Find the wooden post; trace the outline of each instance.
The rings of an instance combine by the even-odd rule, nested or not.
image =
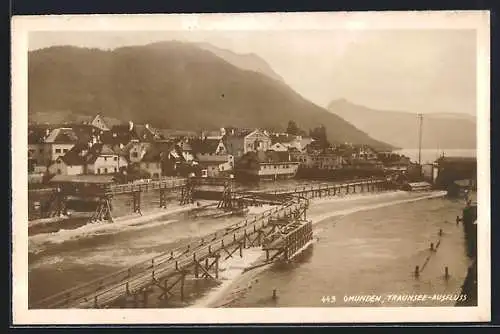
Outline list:
[[[445,279],[448,279],[449,277],[449,271],[447,265],[445,268]]]
[[[182,273],[181,282],[180,292],[181,294],[181,301],[184,301],[184,291],[185,277],[185,273]]]
[[[193,260],[195,264],[194,272],[195,278],[198,278],[199,276],[199,270],[198,265],[199,265],[196,259],[196,253],[193,253]]]
[[[138,307],[138,296],[136,292],[133,296],[133,303],[134,307]]]
[[[240,242],[239,251],[241,259],[243,256],[242,251],[243,247],[243,243]]]
[[[165,292],[164,293],[164,299],[167,300],[168,298],[168,278],[166,278],[164,282],[164,288]]]
[[[216,263],[215,261],[215,275],[216,279],[218,279],[219,265],[219,256],[216,256],[215,259]]]
[[[415,268],[414,274],[416,278],[417,277],[419,276],[419,268],[418,264]]]
[[[143,291],[143,306],[146,307],[148,303],[148,290],[145,288]]]

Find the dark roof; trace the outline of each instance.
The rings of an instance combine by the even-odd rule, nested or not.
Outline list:
[[[279,143],[287,143],[291,142],[296,139],[296,136],[292,135],[273,135],[275,136],[271,136],[271,138],[272,144]]]
[[[192,146],[188,143],[184,141],[181,141],[177,143],[177,147],[182,151],[192,151]]]
[[[90,124],[78,124],[76,125],[72,125],[72,128],[78,138],[78,142],[83,143],[87,143],[92,140],[92,136],[94,135],[96,136],[100,135],[102,137],[104,131]]]
[[[88,150],[88,145],[79,143],[80,144],[77,144],[64,155],[61,159],[64,163],[71,166],[84,165],[86,161],[86,154],[82,154],[83,150]]]
[[[143,125],[136,125],[134,126],[135,128],[137,133],[140,140],[145,141],[152,141],[161,140],[165,139],[165,137],[161,131],[150,126],[147,127]]]
[[[89,163],[94,163],[99,156],[104,155],[119,155],[112,148],[112,147],[106,144],[98,143],[97,143],[91,146],[86,157],[86,162]]]
[[[70,144],[75,143],[78,141],[78,136],[77,138],[76,134],[72,128],[58,128],[53,130],[47,138],[45,138],[45,142],[48,143],[66,143]]]
[[[142,159],[143,162],[157,162],[161,160],[163,156],[167,154],[175,147],[175,143],[170,141],[164,141],[160,142],[155,142],[146,152]]]
[[[132,139],[140,139],[137,133],[135,124],[131,131],[129,124],[121,124],[119,125],[114,125],[110,131],[105,132],[101,135],[101,139],[103,143],[115,145],[122,143],[121,144],[127,145]]]
[[[225,129],[227,137],[228,136],[232,136],[243,137],[247,135],[256,130],[257,129],[239,128],[231,127],[227,127],[223,129]],[[234,134],[232,133],[234,130]]]
[[[210,139],[206,138],[204,139],[195,139],[191,141],[190,142],[193,152],[198,153],[215,153],[220,142],[220,140],[218,139]]]

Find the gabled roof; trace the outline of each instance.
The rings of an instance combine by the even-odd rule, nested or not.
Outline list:
[[[161,157],[165,156],[175,148],[175,143],[170,141],[163,141],[159,142],[155,142],[146,152],[142,159],[143,162],[158,162],[163,158]]]
[[[112,148],[112,147],[106,144],[98,143],[96,143],[90,147],[86,158],[86,162],[89,163],[94,163],[99,156],[106,155],[118,155]]]
[[[133,139],[139,139],[139,135],[137,133],[135,124],[130,130],[130,124],[122,124],[118,125],[114,125],[110,131],[106,131],[101,135],[101,139],[103,143],[110,144],[127,144]]]
[[[136,131],[140,140],[147,141],[149,141],[164,140],[165,138],[164,134],[159,130],[150,126],[151,125],[135,125]]]
[[[88,150],[88,145],[83,144],[79,143],[80,144],[77,144],[71,149],[63,156],[62,155],[61,160],[66,164],[71,166],[75,166],[84,165],[86,162],[86,158],[87,154],[82,154],[82,151],[87,150]]]
[[[221,141],[220,139],[212,139],[206,138],[204,139],[197,139],[190,141],[190,144],[192,148],[193,152],[198,153],[206,154],[207,153],[215,153]]]
[[[72,128],[58,128],[53,130],[45,140],[46,143],[53,143],[70,144],[78,142],[78,138]]]

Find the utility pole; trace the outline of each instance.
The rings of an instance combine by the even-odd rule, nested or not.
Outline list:
[[[419,147],[418,158],[419,164],[421,167],[421,155],[422,137],[422,127],[423,115],[420,113],[417,115],[419,119]]]

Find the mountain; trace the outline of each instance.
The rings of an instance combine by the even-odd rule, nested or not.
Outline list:
[[[412,149],[418,148],[419,122],[417,115],[404,112],[375,110],[352,103],[344,99],[331,101],[327,109],[349,122],[375,139],[385,142],[397,147]],[[422,148],[431,149],[476,149],[476,118],[471,115],[448,113],[437,113],[435,114],[424,114],[422,124]]]
[[[90,49],[66,46],[51,47],[30,52],[28,58],[28,99],[29,119],[40,119],[43,114],[45,122],[52,122],[51,117],[57,116],[59,122],[62,115],[94,115],[99,113],[105,117],[116,118],[141,124],[149,123],[155,127],[188,130],[217,129],[223,126],[254,128],[260,127],[284,131],[289,120],[293,120],[305,131],[323,124],[327,130],[328,139],[333,142],[363,143],[378,148],[388,148],[387,144],[377,141],[336,115],[306,100],[286,85],[260,73],[244,70],[232,65],[216,55],[193,44],[177,42],[160,42],[142,46],[124,47],[112,50]]]
[[[261,58],[257,55],[252,53],[248,54],[238,54],[226,49],[219,48],[209,43],[199,43],[196,45],[205,50],[209,51],[233,65],[244,70],[247,70],[256,72],[261,73],[269,77],[278,81],[284,82],[283,78],[273,71],[271,67],[265,60]]]

